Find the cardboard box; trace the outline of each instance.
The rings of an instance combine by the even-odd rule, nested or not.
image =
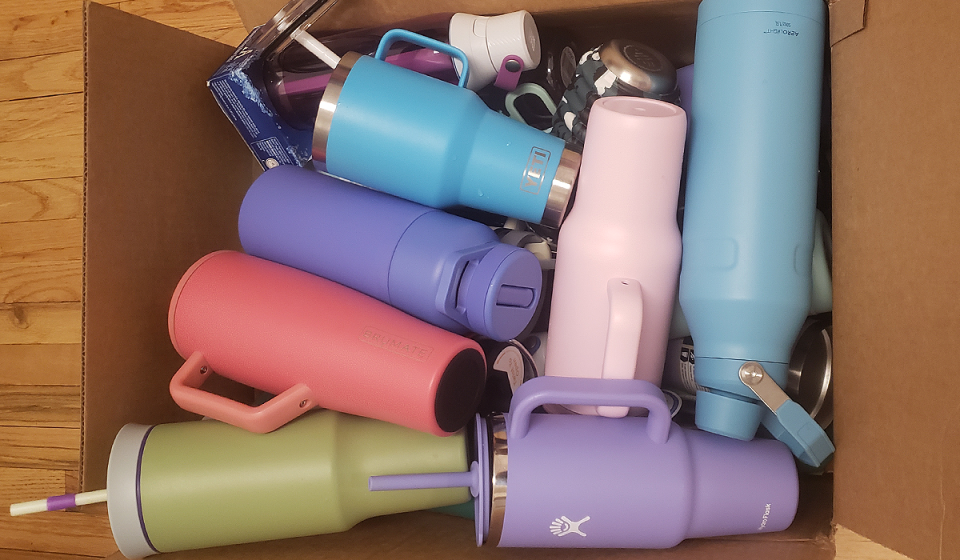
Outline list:
[[[960,75],[948,70],[960,56],[960,4],[851,0],[831,0],[832,120],[836,454],[833,476],[806,480],[798,519],[787,532],[757,536],[687,541],[668,551],[476,549],[471,521],[424,512],[368,520],[347,533],[174,554],[168,558],[420,558],[667,558],[683,560],[737,558],[822,559],[833,558],[832,521],[919,560],[960,558],[960,378],[951,371],[960,340],[958,263],[960,259],[956,146],[960,137],[960,105],[955,98]],[[95,4],[87,4],[85,26],[86,176],[84,248],[84,362],[81,478],[84,489],[103,487],[110,445],[118,429],[127,422],[154,423],[188,418],[168,397],[167,382],[182,362],[168,341],[165,318],[169,298],[181,274],[200,256],[215,249],[239,248],[235,221],[242,196],[259,167],[204,85],[234,49]],[[637,37],[666,53],[678,66],[692,62],[697,0],[491,0],[438,0],[410,3],[381,0],[352,0],[339,3],[320,23],[333,29],[378,24],[432,12],[500,13],[526,7],[543,23],[575,22],[581,45],[598,42],[611,34]],[[249,26],[266,21],[279,6],[244,2],[237,5]]]

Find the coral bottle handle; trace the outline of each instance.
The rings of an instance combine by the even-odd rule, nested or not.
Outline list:
[[[650,382],[636,379],[600,379],[547,376],[532,379],[522,384],[514,394],[510,407],[507,430],[508,441],[514,441],[525,436],[528,430],[533,410],[545,404],[642,407],[648,410],[647,432],[652,441],[662,444],[667,441],[672,422],[670,411],[659,388]]]
[[[176,403],[185,410],[210,417],[255,433],[265,433],[275,430],[299,416],[316,405],[310,388],[303,384],[296,384],[263,404],[253,407],[204,390],[200,388],[212,370],[201,352],[197,351],[190,356],[173,377],[170,383],[170,393]]]
[[[469,64],[465,52],[451,45],[402,29],[391,29],[383,35],[374,57],[380,60],[385,60],[386,54],[392,44],[398,41],[405,41],[426,48],[432,49],[458,59],[462,64],[458,86],[465,87],[468,79]]]

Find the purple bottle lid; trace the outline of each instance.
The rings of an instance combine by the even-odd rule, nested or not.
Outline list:
[[[522,332],[530,322],[537,308],[542,286],[542,273],[539,260],[528,250],[504,244],[497,244],[478,261],[464,271],[457,297],[457,309],[465,313],[470,329],[500,341],[512,339]]]

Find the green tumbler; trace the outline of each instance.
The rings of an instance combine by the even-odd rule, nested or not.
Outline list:
[[[108,466],[107,500],[111,528],[121,553],[128,558],[139,558],[158,553],[344,531],[369,517],[459,504],[470,500],[469,490],[463,488],[389,492],[368,492],[368,477],[384,474],[464,471],[468,466],[464,433],[440,437],[385,422],[327,410],[311,412],[273,432],[260,435],[213,420],[147,426],[128,424],[120,430],[113,445]]]

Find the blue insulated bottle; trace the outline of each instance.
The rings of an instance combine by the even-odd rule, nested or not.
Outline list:
[[[825,16],[823,0],[704,0],[700,6],[696,39],[690,142],[683,230],[683,251],[679,298],[697,350],[696,382],[709,390],[697,394],[696,423],[701,429],[744,440],[754,437],[764,408],[737,376],[745,361],[758,361],[781,387],[785,384],[791,347],[808,312],[816,193]]]
[[[461,334],[472,331],[502,342],[517,336],[532,319],[540,297],[542,278],[539,260],[527,250],[500,242],[494,230],[482,224],[296,166],[281,166],[265,171],[250,187],[242,203],[238,222],[241,243],[246,253],[296,268],[334,281],[378,299],[434,325]]]
[[[465,206],[553,227],[559,226],[565,214],[579,167],[579,154],[565,149],[564,141],[489,109],[475,93],[464,88],[469,70],[466,56],[457,48],[396,28],[385,34],[375,57],[346,53],[334,72],[321,102],[314,133],[313,156],[331,174],[435,208]],[[381,55],[397,40],[408,41],[455,56],[463,67],[459,87],[385,62]]]

